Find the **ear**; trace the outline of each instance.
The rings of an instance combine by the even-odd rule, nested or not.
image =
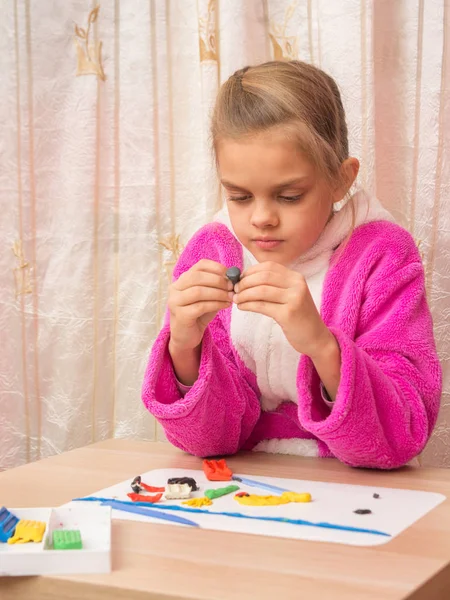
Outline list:
[[[337,201],[342,200],[346,195],[355,181],[357,177],[359,170],[360,165],[358,159],[354,157],[349,157],[341,163],[340,172],[340,183],[336,191],[336,195]]]

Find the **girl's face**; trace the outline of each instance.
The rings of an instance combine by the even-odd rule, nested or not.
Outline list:
[[[239,240],[255,257],[259,262],[273,261],[287,266],[306,252],[315,244],[331,216],[333,203],[342,199],[339,192],[333,193],[325,179],[317,174],[314,167],[298,149],[293,142],[287,141],[283,136],[273,132],[261,134],[250,139],[238,140],[225,139],[218,144],[217,155],[221,182],[226,192],[229,214],[234,231]]]

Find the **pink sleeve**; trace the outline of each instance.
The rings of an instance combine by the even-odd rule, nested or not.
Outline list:
[[[403,249],[403,258],[386,256],[382,264],[366,282],[364,290],[357,329],[352,337],[338,328],[330,327],[340,346],[342,361],[340,386],[331,413],[325,413],[320,407],[320,381],[309,357],[302,357],[298,371],[299,418],[304,427],[327,445],[335,457],[352,466],[392,469],[404,465],[422,451],[432,432],[438,413],[442,383],[442,374],[434,343],[432,321],[425,295],[423,268],[412,240]]]
[[[184,396],[179,390],[168,349],[170,330],[168,324],[161,331],[152,349],[144,381],[142,397],[147,408],[162,425],[169,441],[186,452],[202,457],[233,454],[242,447],[250,435],[260,415],[260,406],[256,379],[250,375],[246,379],[231,359],[222,352],[215,339],[215,334],[221,323],[210,324],[204,334],[199,375],[198,379]]]
[[[248,439],[260,415],[259,392],[254,374],[246,367],[232,349],[227,328],[224,323],[226,311],[221,311],[208,326],[203,337],[199,375],[197,381],[184,392],[177,381],[168,349],[170,334],[169,318],[166,314],[165,324],[152,348],[143,384],[142,399],[147,408],[162,425],[169,441],[182,450],[201,457],[232,454],[238,451]],[[240,265],[241,257],[233,253],[232,239],[225,239],[217,252],[211,245],[210,233],[212,226],[202,230],[189,242],[174,270],[174,280],[201,258],[208,258],[229,266]],[[213,230],[214,237],[232,235],[223,230]],[[221,247],[226,248],[226,253],[220,254]]]

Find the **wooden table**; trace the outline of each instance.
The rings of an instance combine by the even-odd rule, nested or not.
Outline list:
[[[429,600],[450,598],[450,501],[447,500],[392,541],[384,545],[367,548],[255,536],[126,521],[113,521],[113,571],[110,575],[10,578],[0,578],[0,600],[82,599],[91,600],[195,599],[202,600],[228,599],[288,600],[307,597],[325,600],[381,600],[400,599]],[[56,506],[152,469],[173,468],[199,469],[199,460],[174,449],[168,444],[110,440],[0,473],[0,503],[10,507],[35,506]],[[248,453],[228,459],[230,467],[238,473],[386,487],[396,487],[438,492],[450,497],[450,470],[409,468],[387,473],[351,469],[334,460],[302,458]]]

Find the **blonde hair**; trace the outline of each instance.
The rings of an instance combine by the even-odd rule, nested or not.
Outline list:
[[[348,156],[348,136],[344,110],[339,90],[334,80],[320,69],[304,62],[294,61],[273,61],[250,67],[246,67],[235,72],[220,88],[213,113],[211,130],[214,149],[217,157],[217,145],[224,138],[232,139],[254,135],[272,128],[282,126],[288,136],[292,136],[299,148],[324,176],[331,182],[340,179],[340,166]]]

